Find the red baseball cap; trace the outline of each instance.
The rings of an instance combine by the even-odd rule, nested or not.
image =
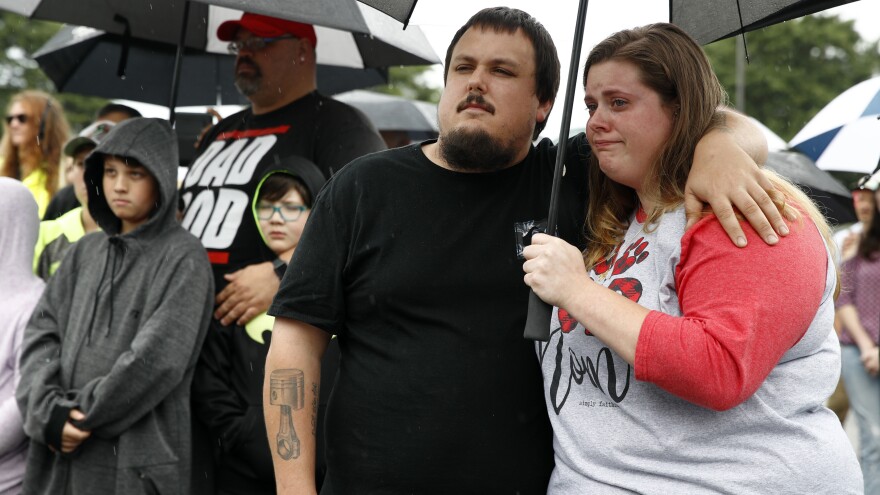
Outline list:
[[[312,47],[316,47],[317,39],[313,25],[251,13],[244,13],[240,20],[231,20],[223,22],[218,28],[217,35],[221,41],[230,41],[234,40],[238,30],[243,28],[259,37],[272,38],[288,34],[311,41]]]

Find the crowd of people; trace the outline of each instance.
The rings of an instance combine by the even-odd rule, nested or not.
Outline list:
[[[455,35],[446,54],[437,139],[389,149],[362,112],[322,95],[316,86],[316,30],[306,24],[249,13],[220,25],[217,35],[236,56],[235,84],[251,104],[201,135],[197,156],[179,185],[177,140],[169,124],[111,104],[72,140],[60,104],[47,94],[28,90],[11,99],[3,129],[0,187],[0,270],[0,360],[0,494],[178,493],[182,494],[627,493],[877,493],[880,474],[878,361],[880,216],[875,214],[842,250],[840,272],[829,225],[808,198],[786,180],[758,168],[768,152],[761,133],[745,118],[724,108],[725,96],[700,46],[673,24],[655,24],[615,33],[587,56],[584,83],[590,117],[585,132],[558,144],[536,140],[555,104],[561,68],[551,36],[535,18],[514,8],[480,10]],[[861,433],[861,465],[827,402],[842,370]],[[554,307],[548,343],[523,339],[529,289]],[[556,238],[524,227],[546,223],[557,146],[567,153]]]

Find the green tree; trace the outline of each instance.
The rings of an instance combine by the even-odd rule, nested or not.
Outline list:
[[[389,71],[389,84],[368,88],[373,91],[392,95],[401,96],[413,99],[435,103],[439,102],[440,96],[442,89],[428,85],[424,76],[426,71],[431,70],[434,66],[403,66],[401,67],[392,67]]]
[[[836,96],[853,85],[869,78],[880,71],[880,41],[865,42],[855,30],[853,21],[845,21],[835,16],[821,16],[813,15],[769,27],[746,35],[750,61],[745,70],[745,111],[769,127],[784,139],[789,140],[825,105]],[[728,39],[708,45],[705,49],[722,84],[730,95],[731,104],[735,106],[735,46],[739,39]]]
[[[0,106],[5,112],[9,99],[16,93],[25,89],[40,89],[55,95],[63,105],[67,117],[74,130],[80,129],[93,120],[95,111],[106,103],[106,99],[69,94],[57,94],[53,84],[43,73],[31,56],[57,32],[60,25],[56,23],[33,20],[8,12],[1,12],[0,17],[0,47],[5,47],[0,53]]]

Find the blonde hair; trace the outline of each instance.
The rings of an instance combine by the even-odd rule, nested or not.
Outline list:
[[[37,169],[43,169],[46,175],[46,190],[53,196],[61,184],[60,163],[63,147],[70,135],[70,129],[61,105],[57,100],[47,93],[36,90],[26,90],[16,94],[11,98],[6,110],[7,114],[15,103],[19,103],[25,108],[29,119],[38,129],[42,128],[42,133],[38,133],[34,140],[19,147],[12,143],[7,123],[3,121],[3,137],[0,141],[0,154],[3,158],[0,176],[22,179]]]

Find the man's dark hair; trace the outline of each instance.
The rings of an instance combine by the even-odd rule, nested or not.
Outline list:
[[[554,102],[560,83],[560,66],[557,51],[550,35],[541,23],[524,11],[507,7],[494,7],[484,9],[478,12],[467,21],[455,34],[448,48],[445,61],[444,74],[444,85],[448,74],[453,51],[458,42],[465,32],[472,27],[477,27],[512,34],[519,30],[532,42],[535,54],[535,79],[536,95],[540,103]],[[546,119],[542,122],[537,122],[533,134],[535,140],[546,125]]]
[[[102,120],[107,115],[113,113],[121,113],[126,114],[130,118],[137,118],[142,117],[142,114],[134,108],[121,104],[115,103],[108,103],[102,107],[97,111],[95,120]]]

